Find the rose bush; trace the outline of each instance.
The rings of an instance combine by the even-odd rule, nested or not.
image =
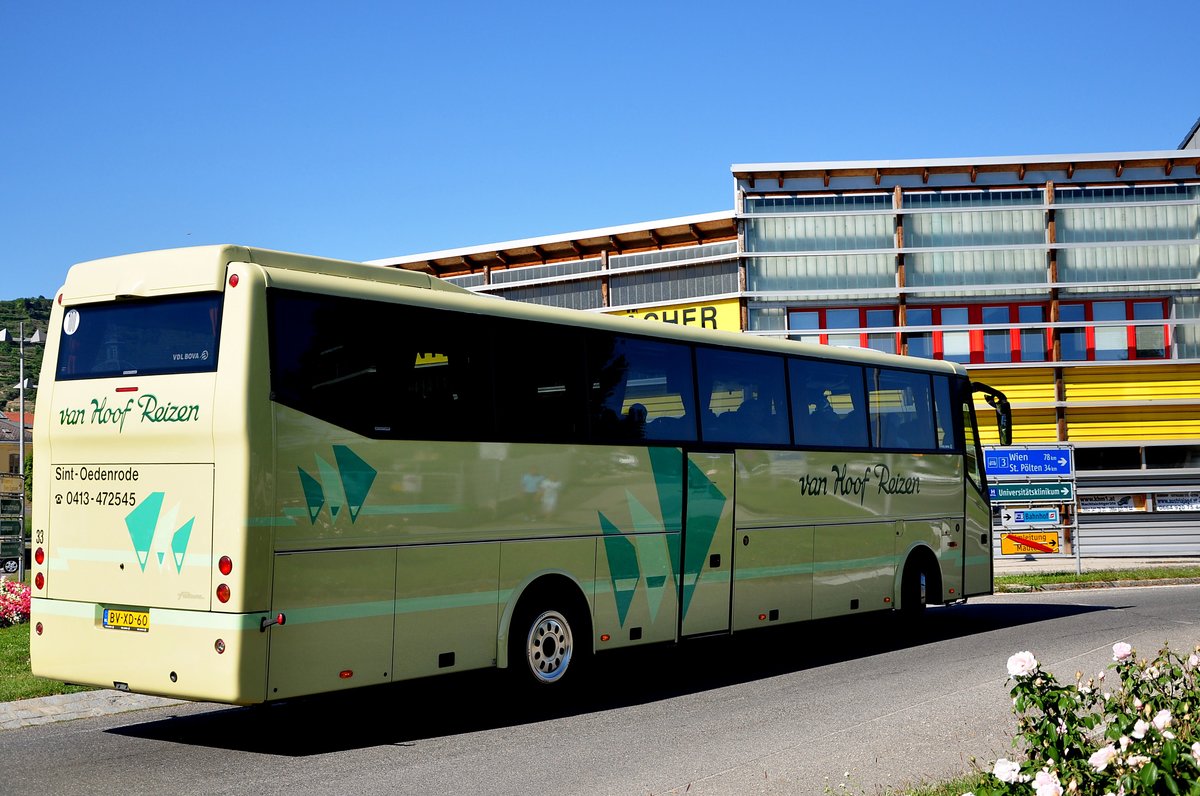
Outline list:
[[[1085,680],[1077,671],[1075,685],[1063,685],[1042,668],[1030,651],[1015,653],[1007,662],[1018,732],[1012,744],[1023,752],[1023,760],[998,759],[984,785],[975,791],[974,796],[1020,795],[1027,796],[1166,794],[1200,796],[1200,728],[1196,722],[1200,706],[1200,646],[1185,658],[1164,647],[1152,661],[1140,660],[1131,645],[1121,641],[1113,646],[1113,661],[1108,668],[1117,674],[1118,686],[1106,691],[1105,671]]]
[[[6,580],[0,582],[0,628],[27,622],[30,615],[30,585]]]

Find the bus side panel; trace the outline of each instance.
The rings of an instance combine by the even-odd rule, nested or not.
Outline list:
[[[286,624],[270,627],[269,700],[383,683],[391,680],[397,561],[397,550],[388,548],[277,554],[275,560],[271,615],[284,614]]]
[[[896,523],[887,521],[867,523],[837,524],[817,527],[814,535],[813,578],[814,582],[813,619],[891,608],[896,567],[895,548]]]
[[[498,627],[498,583],[501,547],[498,543],[482,543],[409,547],[398,549],[393,679],[415,678],[443,672],[482,668],[495,665]]]
[[[804,621],[812,617],[814,527],[804,527],[739,530],[734,543],[733,631],[738,631],[764,626],[772,622]]]
[[[612,532],[597,540],[594,622],[597,640],[602,635],[610,635],[610,640],[596,649],[675,640],[678,610],[677,552],[680,547],[680,533],[621,534]]]
[[[962,588],[963,596],[991,594],[993,590],[993,558],[991,524],[991,511],[986,499],[975,486],[967,481],[966,490],[966,514],[964,540],[964,580]]]
[[[686,521],[682,568],[683,576],[682,592],[683,600],[682,636],[728,631],[730,626],[732,547],[734,517],[735,471],[734,456],[728,454],[690,453],[688,457]]]

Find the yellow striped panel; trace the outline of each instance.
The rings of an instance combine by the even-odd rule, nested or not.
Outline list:
[[[1093,407],[1067,408],[1068,433],[1070,441],[1108,441],[1166,439],[1192,439],[1200,437],[1200,407],[1176,406],[1161,407],[1130,406],[1126,407]]]
[[[972,380],[982,382],[1004,392],[1011,403],[1054,402],[1055,396],[1054,371],[1050,368],[1029,369],[972,369],[970,375]],[[975,408],[980,412],[980,405]]]
[[[1103,401],[1189,399],[1200,401],[1200,365],[1161,364],[1157,365],[1122,367],[1085,367],[1064,369],[1064,378],[1067,401]]]
[[[1057,438],[1057,428],[1055,410],[1051,409],[1013,410],[1013,442],[1018,444],[1025,443],[1054,442]],[[999,443],[994,411],[989,407],[977,407],[976,411],[981,441],[985,444],[995,445]]]

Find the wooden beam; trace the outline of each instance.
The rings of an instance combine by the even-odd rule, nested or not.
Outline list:
[[[753,189],[756,187],[756,179],[752,174],[748,179],[750,188]]]
[[[573,240],[568,242],[569,244],[575,254],[579,259],[585,259],[585,254],[578,242],[578,241]]]
[[[971,183],[975,183],[977,178],[978,170],[976,166],[972,165],[969,170],[970,178]]]
[[[922,182],[926,184],[928,183],[929,175],[929,169],[927,168],[923,168],[922,175]]]
[[[1068,178],[1072,178],[1075,170],[1075,163],[1069,163],[1066,171]]]
[[[1164,174],[1169,177],[1174,167],[1174,159],[1168,159],[1165,164],[1164,169]]]
[[[545,252],[540,248],[542,247],[536,245],[532,247],[534,253],[538,258],[542,264],[546,264],[547,258]]]
[[[648,235],[656,247],[661,250],[663,247],[663,243],[662,239],[658,236],[654,230],[647,230]]]
[[[510,260],[507,255],[501,251],[497,251],[493,253],[500,262],[506,268],[510,266]],[[487,266],[485,263],[485,269]]]
[[[1026,166],[1022,163],[1018,168],[1018,177],[1020,180],[1024,180],[1026,171]]]
[[[828,188],[830,184],[830,174],[828,170],[823,170],[822,175],[824,187]]]
[[[1118,179],[1122,176],[1124,168],[1123,162],[1117,162],[1115,169],[1115,175]]]
[[[777,183],[779,188],[783,190],[785,178],[783,172],[779,172],[777,175]]]
[[[703,238],[699,229],[693,224],[689,224],[688,229],[694,237],[697,244],[703,243]]]
[[[881,176],[882,178],[881,170],[877,168],[874,175],[874,182],[877,187],[881,184]]]
[[[609,236],[608,241],[613,251],[620,255],[622,251],[619,241],[613,236]]]

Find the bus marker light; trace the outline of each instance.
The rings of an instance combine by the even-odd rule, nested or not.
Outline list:
[[[226,556],[222,556],[219,561],[219,570],[222,575],[229,576],[232,570],[232,561],[230,557]]]
[[[954,588],[950,588],[948,592],[952,594],[955,593],[955,589]]]
[[[120,393],[127,392],[137,392],[139,388],[135,386],[116,387],[116,392]]]
[[[232,274],[229,278],[229,283],[230,287],[236,287],[239,282],[239,278],[237,274]]]
[[[62,302],[63,294],[59,293],[57,297],[57,301],[60,306],[61,306]]]
[[[887,604],[891,602],[891,598],[889,597],[884,597],[884,603]]]
[[[600,638],[601,642],[606,642],[610,640],[611,636],[608,634],[602,634]]]
[[[230,600],[231,592],[229,586],[226,584],[221,584],[217,587],[216,596],[221,603],[226,603]]]
[[[260,632],[265,632],[267,628],[273,625],[284,625],[286,621],[285,613],[279,612],[272,620],[265,617],[262,618],[260,626]]]
[[[35,624],[35,631],[38,636],[42,635],[43,631],[43,625],[40,621]]]
[[[36,549],[34,555],[34,559],[39,566],[45,562],[45,553],[43,548],[40,547]]]
[[[353,670],[342,670],[339,674],[339,678],[344,680],[349,679],[353,677]]]
[[[42,590],[44,588],[45,580],[43,573],[38,572],[35,577],[34,581],[35,585],[38,590]]]
[[[765,621],[767,618],[767,614],[759,614],[758,617],[759,621]]]
[[[226,649],[226,645],[223,639],[217,639],[214,646],[215,649],[218,654],[223,654]]]

